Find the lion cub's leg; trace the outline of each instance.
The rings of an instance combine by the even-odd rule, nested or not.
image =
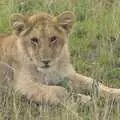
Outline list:
[[[16,91],[20,92],[20,94],[24,95],[29,99],[40,103],[49,104],[56,104],[64,102],[65,99],[67,94],[66,89],[62,87],[56,86],[50,86],[36,83],[31,80],[26,80],[28,79],[24,80],[24,82],[20,81],[17,82],[15,88]]]
[[[14,86],[15,91],[17,91],[21,94],[26,96],[29,99],[40,103],[49,104],[56,104],[60,103],[64,101],[67,95],[66,89],[62,87],[56,86],[51,86],[43,84],[41,84],[37,82],[35,82],[33,77],[26,70],[22,69],[22,70],[16,72],[15,75],[16,76]]]
[[[71,84],[72,87],[75,88],[80,88],[82,90],[93,91],[93,84],[94,80],[92,78],[84,76],[80,74],[76,73],[73,74],[69,76]],[[98,91],[98,94],[103,97],[111,96],[112,97],[116,97],[120,95],[120,89],[111,88],[104,85],[100,83],[99,82],[97,87]]]

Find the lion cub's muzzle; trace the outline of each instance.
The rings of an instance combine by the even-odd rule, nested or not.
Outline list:
[[[48,59],[44,59],[40,61],[44,64],[42,67],[43,68],[49,68],[50,66],[50,62],[52,62]]]

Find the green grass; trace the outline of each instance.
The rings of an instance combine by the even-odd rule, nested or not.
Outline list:
[[[24,2],[18,2],[18,0],[0,0],[0,33],[6,33],[11,32],[9,25],[9,16],[13,13],[20,12],[18,13],[29,14],[44,11],[54,15],[61,13],[62,11],[69,10],[73,11],[76,15],[76,21],[72,31],[69,37],[69,43],[71,55],[72,62],[77,71],[88,76],[90,76],[104,83],[114,87],[120,87],[120,27],[120,0],[75,0],[78,2],[75,4],[71,4],[69,0],[64,1],[60,0],[61,2],[54,3],[52,0],[20,0]],[[59,106],[41,106],[34,103],[28,101],[24,98],[22,98],[9,90],[9,92],[0,92],[0,120],[80,120],[82,116],[83,120],[120,120],[120,104],[119,99],[117,102],[113,100],[105,99],[107,100],[99,100],[97,99],[88,104],[78,104],[74,102],[69,102],[63,105]]]

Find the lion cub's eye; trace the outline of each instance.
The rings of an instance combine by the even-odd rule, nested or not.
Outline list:
[[[39,39],[35,37],[34,37],[32,38],[31,39],[31,43],[35,45],[39,44]]]
[[[56,43],[58,39],[58,37],[56,36],[52,36],[50,39],[50,43]]]

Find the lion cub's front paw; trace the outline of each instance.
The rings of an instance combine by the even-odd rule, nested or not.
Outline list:
[[[65,103],[63,102],[67,99],[68,95],[68,94],[65,88],[57,86],[49,86],[47,94],[46,99],[47,100],[49,104],[55,104],[56,105],[60,103]]]

